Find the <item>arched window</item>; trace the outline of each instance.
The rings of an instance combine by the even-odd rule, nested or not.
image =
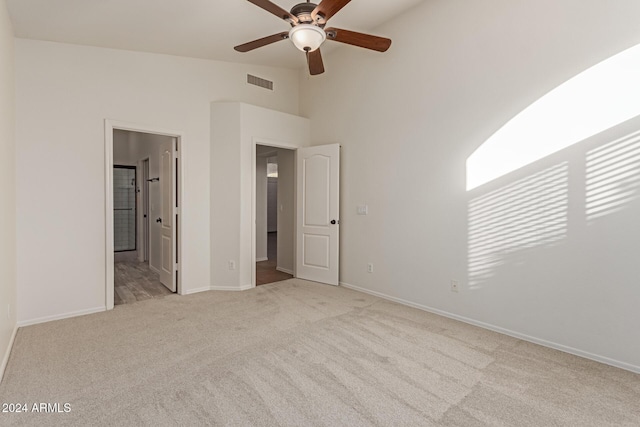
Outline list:
[[[632,118],[640,115],[640,44],[607,59],[579,74],[556,88],[532,104],[508,122],[479,147],[467,160],[467,191],[472,189],[612,127]]]

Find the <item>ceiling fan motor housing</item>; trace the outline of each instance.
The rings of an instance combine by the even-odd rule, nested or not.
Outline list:
[[[317,6],[316,4],[309,2],[301,3],[294,5],[289,13],[297,17],[300,22],[305,23],[309,23],[313,22],[313,17],[312,19],[311,14]]]

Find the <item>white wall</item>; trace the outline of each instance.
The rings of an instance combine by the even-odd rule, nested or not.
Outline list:
[[[247,104],[231,102],[212,103],[211,110],[211,272],[212,289],[246,289],[251,287],[252,271],[255,267],[252,262],[255,243],[252,236],[254,209],[254,196],[255,144],[276,146],[283,145],[288,147],[308,146],[310,138],[310,123],[308,119]],[[229,261],[235,263],[235,269],[229,269]]]
[[[150,163],[150,169],[153,168],[153,172],[149,171],[154,177],[158,177],[159,172],[161,144],[170,144],[173,138],[168,136],[150,134],[146,133],[115,129],[113,143],[113,161],[114,165],[124,165],[137,166],[139,160],[154,157],[153,166]]]
[[[277,149],[278,169],[277,211],[278,209],[277,221],[278,225],[277,248],[278,257],[277,262],[277,268],[283,271],[291,273],[294,271],[295,259],[295,222],[296,218],[295,179],[295,151],[284,149]]]
[[[267,221],[268,223],[267,200],[267,193],[268,189],[267,178],[267,158],[263,156],[257,155],[256,158],[256,203],[255,207],[256,213],[256,261],[258,262],[267,260],[268,254]]]
[[[18,242],[18,319],[22,324],[105,309],[105,214],[104,175],[105,149],[104,120],[108,119],[185,132],[183,151],[184,171],[183,290],[187,292],[208,289],[211,283],[210,200],[211,189],[210,172],[210,102],[220,100],[238,100],[294,114],[298,108],[298,77],[296,71],[289,70],[118,50],[18,39],[16,43],[16,111]],[[248,72],[274,81],[274,93],[245,83]],[[64,189],[64,194],[51,189]]]
[[[0,158],[0,194],[2,198],[0,205],[0,380],[8,359],[10,341],[16,325],[16,259],[15,202],[16,198],[15,183],[15,146],[14,123],[15,113],[14,100],[14,42],[12,25],[6,7],[5,1],[0,1],[0,150],[2,154]]]
[[[278,213],[277,195],[278,193],[278,177],[268,177],[267,182],[267,232],[269,233],[278,231],[277,225]],[[277,165],[277,158],[274,157],[275,162]]]
[[[589,223],[585,217],[585,156],[592,149],[630,131],[624,125],[607,135],[565,151],[472,192],[465,192],[465,160],[478,146],[515,114],[562,82],[603,59],[640,42],[638,23],[639,1],[567,0],[470,2],[461,0],[436,0],[425,2],[373,32],[394,39],[389,52],[382,54],[346,46],[325,57],[326,74],[313,79],[301,78],[301,112],[323,126],[314,126],[313,143],[338,142],[342,144],[341,217],[341,282],[456,316],[640,372],[640,341],[638,337],[640,289],[640,230],[638,224],[640,209],[637,201],[625,203],[622,210]],[[504,248],[505,229],[515,224],[491,223],[501,210],[491,206],[483,220],[487,235],[479,242],[470,225],[471,208],[492,191],[512,191],[510,184],[527,178],[556,164],[566,164],[567,176],[558,175],[551,184],[563,192],[565,230],[552,242]],[[469,286],[471,262],[479,261],[470,244],[504,245],[482,282]],[[507,196],[508,207],[519,210],[515,218],[525,218],[531,212],[539,213],[541,204],[523,207]],[[356,216],[357,204],[369,204],[369,216]],[[450,279],[460,280],[461,288],[457,294],[450,291]],[[374,273],[367,273],[367,262],[375,264]]]

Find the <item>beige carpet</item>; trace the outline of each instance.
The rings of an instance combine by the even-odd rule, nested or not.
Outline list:
[[[209,292],[187,296],[173,296],[117,307],[114,311],[20,328],[0,392],[0,402],[71,404],[71,413],[0,414],[0,425],[251,425],[321,426],[400,425],[442,425],[575,426],[640,425],[640,376],[353,291],[293,279],[242,292]]]

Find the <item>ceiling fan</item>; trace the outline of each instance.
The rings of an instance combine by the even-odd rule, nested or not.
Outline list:
[[[335,28],[325,28],[327,21],[351,0],[323,0],[318,4],[309,2],[297,4],[288,12],[268,0],[247,0],[255,5],[288,22],[293,27],[289,30],[233,47],[237,52],[246,52],[289,38],[298,49],[306,53],[309,70],[311,75],[317,75],[324,72],[324,67],[320,49],[321,44],[327,39],[381,52],[385,52],[391,45],[391,39],[351,31]]]

